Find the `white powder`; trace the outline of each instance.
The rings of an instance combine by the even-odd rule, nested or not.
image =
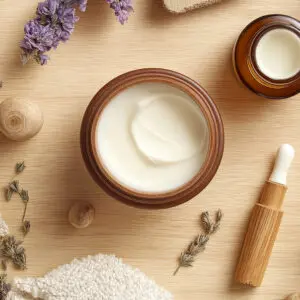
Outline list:
[[[125,264],[119,259],[114,256],[104,255],[95,255],[80,260],[76,259],[69,264],[61,266],[47,274],[41,278],[16,278],[14,281],[14,291],[10,292],[8,299],[11,300],[34,299],[39,298],[46,300],[172,300],[173,298],[171,294],[159,286],[140,271]],[[22,291],[32,297],[27,298],[22,296]]]

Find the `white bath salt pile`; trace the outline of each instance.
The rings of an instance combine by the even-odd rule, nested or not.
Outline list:
[[[8,235],[9,231],[8,227],[6,223],[2,218],[1,213],[0,216],[0,236],[3,236]]]
[[[8,300],[14,300],[32,299],[57,300],[172,300],[173,298],[171,294],[159,286],[140,271],[125,264],[119,259],[114,256],[104,255],[95,255],[79,260],[75,259],[69,264],[61,266],[40,278],[16,278],[14,281],[13,290],[9,295]],[[25,292],[29,298],[21,297]]]

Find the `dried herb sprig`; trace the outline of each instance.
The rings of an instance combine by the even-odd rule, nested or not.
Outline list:
[[[15,237],[11,235],[7,235],[7,236],[1,238],[0,243],[0,256],[1,256],[7,259],[10,259],[17,268],[22,270],[26,269],[26,255],[24,247],[20,245],[24,242],[20,241],[17,241]]]
[[[9,183],[9,187],[13,192],[18,193],[19,193],[19,181],[17,180],[13,180],[13,181]]]
[[[192,267],[192,263],[194,262],[196,255],[197,255],[205,250],[205,246],[206,244],[209,240],[209,236],[201,234],[200,234],[191,242],[187,248],[181,255],[179,259],[179,263],[178,266],[173,274],[174,275],[176,275],[180,268],[183,267]]]
[[[30,222],[31,221],[25,220],[27,209],[27,207],[29,199],[29,195],[27,190],[22,190],[20,194],[20,196],[24,203],[24,209],[22,219],[22,228],[21,228],[25,236],[26,235],[29,233],[31,225]]]
[[[23,162],[18,162],[15,167],[15,172],[18,174],[23,172],[26,167],[25,164],[24,160]]]
[[[15,193],[19,193],[19,182],[18,180],[15,180],[11,181],[8,185],[6,189],[6,200],[9,201],[11,200],[13,194]]]
[[[8,294],[11,289],[11,285],[6,282],[7,278],[7,275],[3,273],[4,274],[0,274],[0,300],[4,300],[6,299]]]
[[[18,180],[14,180],[14,177],[13,180],[9,183],[7,188],[6,189],[6,200],[9,201],[11,200],[13,194],[16,193],[19,195],[24,204],[24,209],[22,219],[22,224],[21,228],[25,236],[30,230],[30,221],[26,220],[25,220],[29,198],[29,195],[28,190],[21,188]],[[26,167],[25,163],[23,160],[22,162],[18,162],[15,166],[15,171],[16,175],[17,175],[23,172]]]
[[[30,230],[31,225],[30,221],[26,220],[24,220],[23,223],[22,230],[25,236],[26,235],[30,232]]]
[[[206,211],[201,214],[201,220],[203,228],[206,234],[209,235],[213,234],[219,229],[221,220],[222,220],[223,214],[221,210],[219,209],[216,213],[215,222],[212,221],[210,217],[209,212]]]
[[[20,196],[24,203],[28,203],[29,199],[29,195],[27,190],[22,189],[19,193]]]
[[[197,236],[181,254],[178,261],[178,265],[173,275],[176,275],[181,267],[192,267],[196,257],[198,254],[204,251],[207,243],[209,241],[210,235],[214,234],[219,228],[223,215],[222,211],[220,209],[216,212],[215,223],[211,220],[208,212],[203,212],[200,217],[202,226],[205,234],[201,234]]]
[[[216,211],[215,223],[213,227],[213,232],[211,233],[214,233],[220,229],[221,219],[222,221],[223,215],[223,211],[222,213],[221,209],[218,209],[217,213]]]
[[[24,37],[20,44],[21,52],[21,60],[24,65],[31,59],[34,59],[39,65],[46,65],[49,59],[48,52],[52,49],[56,49],[58,45],[69,40],[74,30],[75,25],[79,18],[76,14],[76,8],[83,12],[86,10],[87,4],[87,0],[44,0],[38,4],[35,17],[27,22],[24,27]],[[133,10],[132,0],[106,0],[106,1],[114,11],[114,13],[120,23],[124,24]]]
[[[9,201],[14,193],[19,193],[19,181],[14,179],[16,176],[17,175],[23,172],[26,167],[24,161],[16,163],[15,168],[15,174],[11,180],[12,181],[8,184],[6,197],[7,201]]]

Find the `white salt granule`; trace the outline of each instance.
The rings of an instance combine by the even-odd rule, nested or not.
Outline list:
[[[143,300],[172,300],[173,298],[171,294],[159,286],[140,271],[125,264],[119,259],[114,256],[100,254],[95,256],[89,256],[81,260],[75,259],[69,264],[61,266],[40,278],[16,278],[14,281],[14,289],[10,294],[8,298],[12,300],[33,299],[21,297],[23,292],[34,298],[40,298],[46,300]]]

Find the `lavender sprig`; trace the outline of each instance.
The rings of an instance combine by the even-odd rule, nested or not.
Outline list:
[[[46,53],[53,49],[56,49],[61,42],[66,42],[70,37],[74,29],[76,23],[79,19],[76,15],[76,8],[84,12],[86,9],[88,0],[47,0],[39,3],[36,12],[36,17],[28,22],[24,27],[24,38],[21,42],[20,47],[22,51],[21,56],[21,60],[24,65],[31,59],[33,59],[38,63],[42,65],[47,64],[49,57]],[[127,21],[130,14],[133,11],[132,0],[106,0],[106,1],[114,11],[117,18],[120,23],[123,24]]]
[[[46,53],[52,49],[56,49],[60,42],[66,42],[70,37],[79,18],[75,14],[75,7],[77,6],[81,11],[85,11],[87,3],[87,0],[47,0],[39,3],[36,12],[36,17],[25,25],[24,29],[25,35],[20,46],[22,50],[21,59],[24,65],[32,58],[42,65],[46,64],[50,57]]]
[[[109,5],[110,3],[110,7],[113,9],[118,20],[122,25],[128,20],[130,14],[133,10],[132,0],[106,0]]]
[[[223,212],[219,209],[216,213],[215,222],[211,220],[208,212],[203,212],[201,215],[201,223],[203,227],[205,234],[201,234],[196,237],[189,245],[184,251],[181,255],[178,260],[178,265],[173,275],[176,275],[181,267],[192,267],[196,257],[199,253],[204,251],[207,243],[211,235],[215,233],[220,227],[220,223],[223,217]]]

